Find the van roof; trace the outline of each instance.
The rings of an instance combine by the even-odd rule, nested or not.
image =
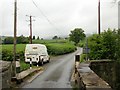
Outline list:
[[[47,51],[47,49],[45,45],[41,44],[26,44],[25,53],[30,53],[35,54],[39,52],[40,53],[46,53]]]
[[[26,44],[26,46],[46,46],[43,44]]]
[[[46,46],[42,44],[26,44],[27,49],[29,47],[41,47],[46,48]]]

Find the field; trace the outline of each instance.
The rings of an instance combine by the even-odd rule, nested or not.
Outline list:
[[[72,52],[76,50],[76,47],[72,44],[74,43],[72,43],[67,40],[59,39],[61,40],[34,40],[33,43],[36,43],[45,44],[47,47],[49,55],[59,55],[66,54]],[[13,45],[11,44],[5,44],[7,45],[2,45],[2,60],[12,61],[13,59]],[[26,44],[17,44],[16,47],[17,54],[19,55],[21,60],[24,60],[24,53]]]
[[[33,40],[34,45],[35,43],[38,44],[45,44],[47,47],[49,55],[60,55],[72,52],[76,50],[76,48],[73,44],[73,43],[68,41],[68,40],[61,39],[59,40]],[[13,44],[7,44],[5,45],[6,44],[0,46],[0,51],[2,51],[2,60],[8,61],[12,61],[13,59]],[[24,53],[26,44],[17,44],[16,47],[17,55],[21,56],[19,57],[20,59],[21,67],[21,71],[28,69],[30,67],[28,63],[27,65],[24,61]]]
[[[2,50],[7,50],[12,52],[13,50],[13,45],[11,44],[5,44],[7,45],[2,45]],[[17,52],[24,51],[25,49],[26,44],[17,44],[16,47]]]
[[[33,43],[38,43],[39,45],[39,43],[43,44],[56,43],[68,43],[70,41],[68,40],[62,39],[59,39],[55,40],[33,40]]]

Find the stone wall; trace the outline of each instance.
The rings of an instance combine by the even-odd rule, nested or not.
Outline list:
[[[4,61],[0,61],[0,73],[2,84],[1,85],[3,86],[0,86],[0,90],[2,88],[10,88],[11,80],[11,75],[12,69],[11,62]]]
[[[95,62],[91,62],[90,67],[94,72],[108,83],[109,83],[110,86],[115,90],[120,90],[120,63],[119,62],[109,61],[93,61]]]

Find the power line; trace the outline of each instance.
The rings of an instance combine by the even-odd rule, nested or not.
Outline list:
[[[59,30],[51,21],[43,12],[37,5],[33,0],[32,1],[32,2],[35,6],[46,19],[49,23],[51,25],[57,30]]]

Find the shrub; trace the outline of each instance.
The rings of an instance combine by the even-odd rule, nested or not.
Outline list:
[[[81,54],[80,57],[80,62],[82,62],[86,60],[86,54]]]
[[[7,50],[2,50],[2,60],[7,61],[12,61],[13,59],[13,53],[11,51]]]
[[[48,44],[46,45],[48,49],[48,53],[51,55],[59,55],[66,54],[72,52],[76,50],[76,47],[74,45],[70,44],[61,44],[56,43],[52,44]]]
[[[120,45],[117,44],[118,37],[117,39],[117,30],[113,30],[113,31],[109,29],[106,31],[105,31],[99,35],[97,34],[95,34],[89,37],[88,40],[88,46],[90,49],[90,55],[89,53],[90,59],[96,60],[97,59],[116,59],[116,50],[117,52],[116,47]]]

